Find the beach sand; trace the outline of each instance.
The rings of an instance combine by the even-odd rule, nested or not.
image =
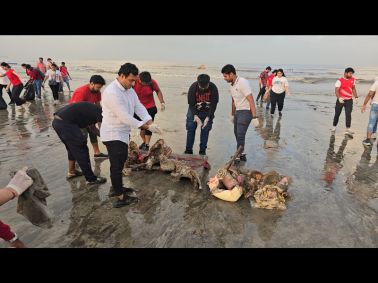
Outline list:
[[[378,215],[374,208],[377,189],[377,145],[373,145],[371,153],[364,151],[361,141],[365,138],[368,113],[362,114],[357,106],[353,109],[352,128],[356,132],[353,139],[344,139],[345,117],[343,111],[334,139],[334,154],[332,147],[333,138],[330,132],[333,116],[335,99],[329,96],[318,100],[315,96],[295,95],[286,99],[282,118],[279,122],[277,113],[272,120],[265,112],[265,108],[257,108],[263,128],[257,130],[251,125],[247,134],[246,151],[248,160],[245,167],[265,172],[275,170],[294,179],[288,190],[292,196],[285,211],[274,211],[252,208],[247,200],[241,199],[236,203],[227,203],[215,198],[205,189],[201,191],[193,190],[189,181],[176,182],[167,174],[156,172],[133,172],[132,176],[124,178],[125,185],[138,189],[139,203],[115,210],[107,196],[110,187],[109,161],[93,162],[93,149],[89,146],[94,173],[107,177],[108,183],[87,189],[83,176],[70,182],[65,179],[67,167],[67,153],[50,124],[55,107],[52,103],[51,92],[46,92],[47,100],[34,102],[21,111],[9,106],[8,111],[0,111],[0,184],[6,185],[10,178],[8,173],[25,165],[37,168],[46,182],[52,195],[46,201],[54,216],[52,229],[44,229],[34,226],[16,212],[17,201],[12,201],[0,207],[0,219],[10,225],[28,247],[376,247],[378,243]],[[236,148],[232,125],[229,120],[230,98],[228,93],[222,92],[210,137],[207,153],[212,167],[209,176],[214,175],[217,169],[230,159]],[[186,136],[185,123],[187,107],[186,95],[168,90],[164,93],[167,106],[166,112],[159,112],[155,120],[163,129],[165,142],[177,153],[184,152]],[[264,149],[264,141],[269,139],[277,141],[279,146],[275,149]],[[138,133],[135,129],[132,133],[132,139],[140,144]],[[199,135],[198,130],[194,150],[198,153]],[[69,97],[67,92],[61,99],[66,104]],[[0,242],[0,247],[6,247],[5,242]],[[154,135],[152,143],[159,137]],[[101,143],[100,148],[107,152]]]

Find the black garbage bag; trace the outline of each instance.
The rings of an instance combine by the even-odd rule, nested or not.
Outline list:
[[[0,95],[0,110],[2,110],[7,109],[7,105],[1,94]]]
[[[32,79],[31,81],[30,79],[25,85],[24,87],[25,91],[23,97],[24,100],[28,101],[35,100],[35,92]]]

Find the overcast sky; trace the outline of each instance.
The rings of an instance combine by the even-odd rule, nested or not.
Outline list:
[[[24,60],[30,60],[41,56],[45,58],[49,57],[67,60],[81,60],[92,59],[165,61],[189,63],[244,63],[267,64],[316,64],[362,66],[378,66],[378,36],[0,36],[0,60],[18,62]]]

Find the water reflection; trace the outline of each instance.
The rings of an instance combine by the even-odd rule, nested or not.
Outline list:
[[[326,187],[331,187],[335,179],[338,172],[342,167],[341,161],[343,160],[344,154],[343,154],[347,144],[350,139],[346,134],[337,152],[335,152],[335,136],[333,133],[330,138],[329,149],[328,147],[326,158],[324,165],[322,180],[326,181]]]

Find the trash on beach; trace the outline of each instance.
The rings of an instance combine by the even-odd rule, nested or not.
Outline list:
[[[17,212],[22,215],[27,219],[33,224],[39,227],[46,228],[52,228],[52,215],[48,209],[47,204],[46,198],[50,196],[48,188],[45,182],[37,169],[33,168],[29,168],[26,173],[33,179],[33,183],[31,187],[18,197]]]
[[[265,174],[256,170],[250,170],[243,168],[239,168],[232,165],[234,159],[239,153],[239,149],[234,157],[222,168],[218,170],[216,176],[210,178],[207,184],[212,195],[225,201],[236,202],[243,194],[244,198],[248,198],[255,208],[275,209],[282,210],[286,209],[286,200],[289,196],[287,192],[290,181],[289,177],[281,175],[275,171],[266,172]]]
[[[210,169],[210,165],[205,157],[185,154],[174,154],[169,146],[166,145],[164,139],[160,139],[153,145],[152,145],[149,151],[140,150],[135,142],[131,141],[129,144],[129,157],[125,164],[123,171],[124,175],[130,175],[130,169],[135,171],[138,170],[159,170],[165,172],[170,172],[172,176],[177,179],[186,178],[190,180],[194,188],[202,189],[201,181],[199,176],[204,169]]]

